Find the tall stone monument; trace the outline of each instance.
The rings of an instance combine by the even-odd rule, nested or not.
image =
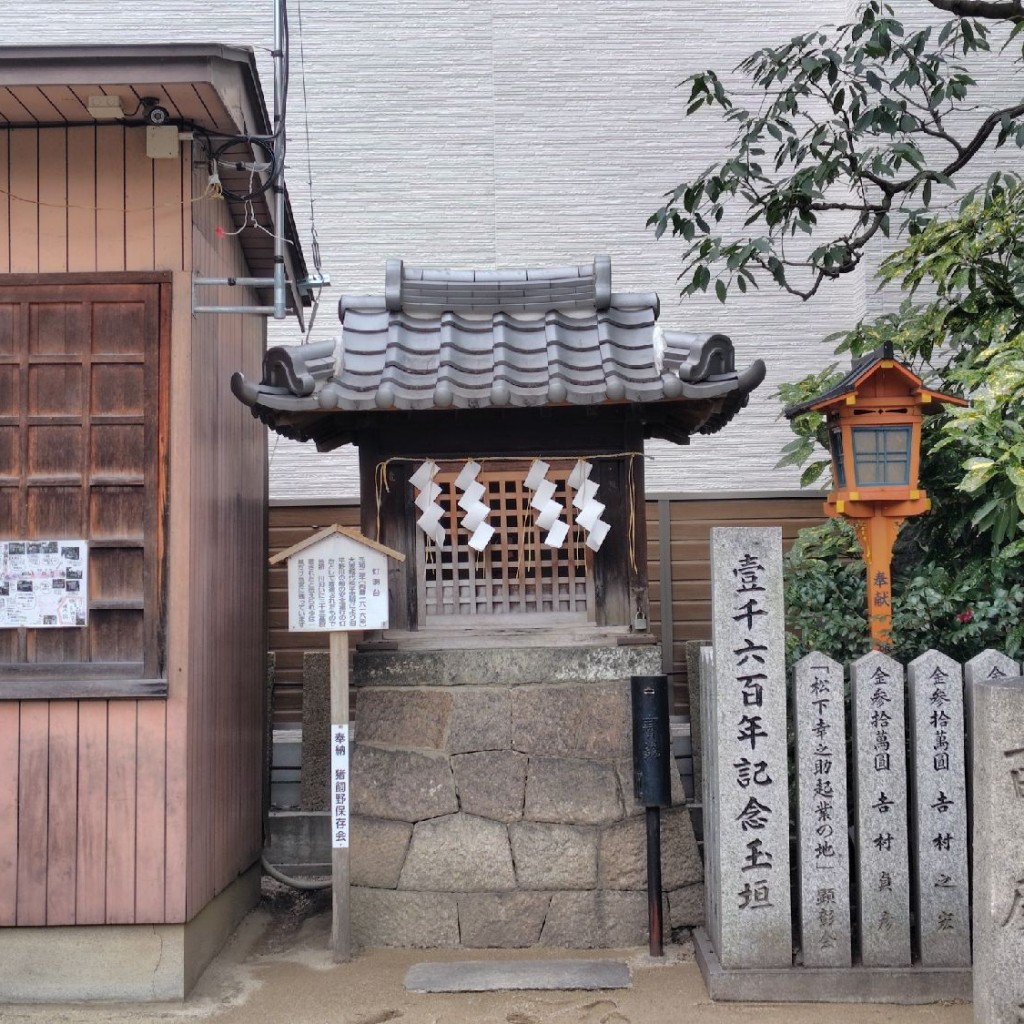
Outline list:
[[[792,965],[792,930],[790,895],[786,704],[781,532],[779,528],[715,528],[711,531],[713,616],[714,683],[707,715],[713,715],[717,740],[706,748],[705,771],[712,773],[713,813],[706,818],[706,831],[714,830],[712,875],[716,889],[711,902],[716,907],[715,950],[723,968],[788,967]]]
[[[800,896],[800,944],[805,967],[851,967],[850,883],[846,764],[846,740],[843,669],[837,662],[817,652],[811,652],[794,665],[794,728],[796,741]]]
[[[915,864],[915,928],[921,965],[926,967],[967,966],[971,965],[970,940],[967,811],[964,742],[962,673],[957,662],[932,649],[908,665],[909,719],[912,755],[912,847]]]
[[[907,966],[911,965],[906,761],[903,668],[892,659],[876,651],[853,662],[851,671],[855,825],[857,834],[857,877],[860,896],[859,923],[863,966]]]
[[[1024,858],[1021,853],[1021,837],[1024,833],[1024,677],[998,677],[975,681],[973,735],[974,760],[973,773],[975,843],[974,860],[974,1018],[977,1024],[1019,1024],[1024,1018]]]

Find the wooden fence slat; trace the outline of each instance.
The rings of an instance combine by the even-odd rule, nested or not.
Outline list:
[[[166,707],[165,816],[164,905],[166,923],[183,922],[186,918],[187,852],[188,845],[187,832],[188,821],[186,768],[187,760],[185,753],[186,735],[186,705],[182,698],[169,700]]]
[[[11,245],[10,216],[9,151],[12,132],[0,132],[0,273],[7,273],[10,269],[10,253]]]
[[[183,206],[181,165],[178,160],[159,159],[153,161],[153,201],[154,269],[181,270],[183,265],[183,241],[182,222],[185,217],[190,218],[191,210]]]
[[[98,127],[96,139],[96,270],[101,271],[120,271],[125,269],[125,237],[124,188],[125,182],[124,159],[124,127]]]
[[[78,812],[78,701],[55,701],[50,703],[47,862],[46,925],[71,925],[76,919],[77,826]]]
[[[107,865],[106,884],[106,924],[135,923],[136,780],[137,770],[137,701],[112,701],[109,706],[108,765]]]
[[[10,268],[11,273],[37,273],[39,244],[38,227],[38,130],[20,130],[10,133],[10,208],[9,230],[11,239]]]
[[[108,701],[86,701],[81,703],[79,712],[78,771],[78,833],[76,915],[76,924],[103,924],[106,918],[107,787],[108,715]]]
[[[67,160],[69,170],[67,190],[68,205],[67,216],[68,245],[67,250],[67,269],[71,272],[89,272],[96,269],[97,190],[96,185],[96,128],[89,126],[68,129]]]
[[[39,273],[66,272],[68,268],[68,174],[66,129],[61,128],[48,128],[39,130],[39,187],[38,225],[39,229]]]
[[[21,703],[18,793],[18,843],[17,922],[18,926],[41,926],[46,924],[47,827],[48,789],[49,701]]]
[[[138,743],[139,755],[137,785],[136,898],[136,923],[161,923],[164,919],[166,846],[165,841],[166,781],[166,707],[162,701],[141,702],[138,711]]]
[[[153,160],[146,155],[146,135],[143,128],[126,128],[124,157],[125,235],[125,269],[148,270],[154,267],[154,215]]]
[[[20,748],[20,726],[19,703],[3,701],[0,705],[0,927],[13,926],[16,922],[18,843],[19,834],[18,821],[19,766]]]

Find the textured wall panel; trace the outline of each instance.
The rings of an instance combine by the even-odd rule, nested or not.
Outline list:
[[[746,410],[721,434],[682,448],[655,442],[646,471],[648,492],[793,489],[797,473],[772,469],[788,433],[772,395],[778,384],[831,362],[831,349],[819,340],[872,310],[894,307],[899,295],[880,294],[859,274],[806,305],[767,288],[721,305],[712,297],[676,298],[680,246],[669,238],[657,242],[643,223],[665,190],[719,157],[731,135],[716,119],[684,118],[686,96],[675,84],[701,67],[732,68],[746,52],[825,23],[844,21],[855,5],[849,0],[765,0],[757,5],[657,0],[520,0],[516,4],[427,0],[303,0],[291,0],[293,68],[289,124],[289,184],[301,233],[308,239],[306,114],[317,221],[325,268],[334,283],[316,321],[314,341],[337,332],[336,301],[341,292],[381,292],[385,258],[399,255],[415,265],[510,266],[584,262],[600,252],[612,255],[615,290],[656,290],[661,294],[663,326],[730,334],[742,365],[762,356],[769,374]],[[272,4],[155,0],[145,8],[87,0],[48,0],[4,11],[4,44],[38,43],[40,19],[46,17],[48,42],[216,41],[257,47],[268,99],[271,91]],[[309,447],[271,438],[271,496],[320,500],[356,494],[357,480],[352,454],[319,455]],[[1004,53],[982,63],[986,95],[1007,95],[1013,63]],[[919,17],[932,12],[924,0],[899,0],[900,10]],[[271,326],[271,343],[297,341],[293,326]]]

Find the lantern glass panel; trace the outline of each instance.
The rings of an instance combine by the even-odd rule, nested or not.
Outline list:
[[[846,476],[844,460],[843,435],[841,429],[837,426],[830,429],[830,445],[834,476],[836,486],[841,488],[846,486]]]
[[[911,428],[907,426],[887,426],[883,427],[854,427],[853,432],[854,461],[857,487],[883,486],[905,486],[909,484]]]

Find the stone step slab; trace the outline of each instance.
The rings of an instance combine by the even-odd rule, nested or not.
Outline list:
[[[630,971],[622,961],[607,960],[511,961],[507,960],[416,964],[409,968],[403,981],[407,991],[428,993],[530,990],[588,990],[619,989],[631,987]]]

